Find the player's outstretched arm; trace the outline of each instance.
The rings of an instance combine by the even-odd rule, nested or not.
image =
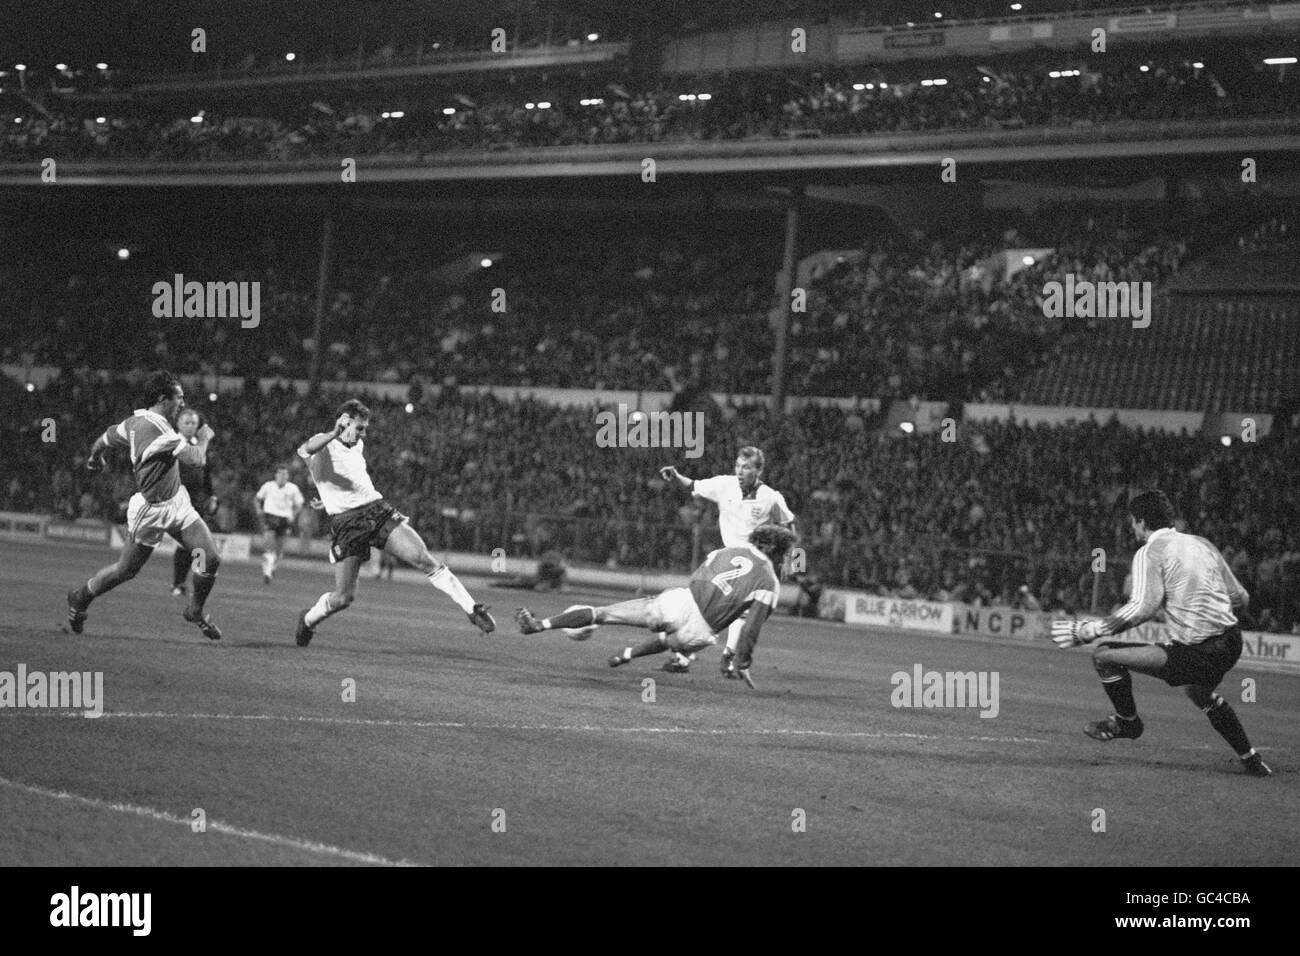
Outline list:
[[[177,458],[183,462],[192,466],[201,467],[206,464],[208,446],[215,433],[208,424],[204,424],[195,435],[194,444],[184,444],[177,453]]]
[[[92,446],[86,462],[86,468],[91,471],[97,471],[103,468],[105,464],[104,455],[110,446],[107,431],[98,436]]]
[[[753,689],[754,683],[749,674],[753,661],[753,654],[761,629],[772,609],[769,605],[756,601],[750,605],[737,645],[735,664],[739,676]]]
[[[332,441],[340,436],[351,422],[350,416],[344,414],[337,420],[332,431],[314,434],[298,447],[297,452],[298,456],[303,459],[308,459],[323,449]]]
[[[694,486],[694,480],[683,475],[673,466],[669,465],[661,468],[658,473],[664,481],[674,480],[682,487],[689,490]]]

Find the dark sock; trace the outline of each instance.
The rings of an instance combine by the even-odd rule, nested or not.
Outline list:
[[[215,583],[216,573],[200,573],[196,571],[193,577],[193,591],[189,608],[191,616],[196,616],[202,613],[205,602]]]
[[[550,628],[577,628],[589,626],[595,623],[593,609],[589,607],[581,607],[573,610],[564,612],[548,619]]]
[[[1216,696],[1215,701],[1206,713],[1213,727],[1228,743],[1238,756],[1246,755],[1252,748],[1247,736],[1234,710],[1224,699]]]
[[[1116,711],[1117,716],[1127,719],[1131,719],[1137,716],[1137,710],[1132,691],[1132,674],[1126,671],[1119,679],[1103,683],[1104,688]]]
[[[632,658],[657,654],[669,649],[666,641],[662,635],[657,635],[644,642],[631,648],[631,656]]]
[[[76,590],[74,601],[79,608],[83,610],[88,607],[93,600],[94,596],[89,590],[86,583]]]
[[[173,565],[173,587],[184,587],[191,565],[191,559],[184,547],[178,547],[174,554]]]

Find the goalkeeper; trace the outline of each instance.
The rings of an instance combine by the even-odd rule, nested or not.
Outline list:
[[[1094,664],[1116,714],[1084,726],[1086,735],[1102,741],[1140,737],[1144,730],[1133,695],[1131,671],[1143,673],[1186,688],[1187,696],[1207,714],[1210,723],[1240,758],[1247,773],[1265,778],[1273,773],[1251,745],[1232,707],[1213,691],[1242,654],[1242,638],[1235,611],[1246,607],[1250,596],[1238,582],[1218,550],[1206,539],[1174,530],[1173,507],[1164,492],[1149,489],[1131,498],[1128,508],[1132,530],[1142,545],[1133,558],[1131,599],[1115,613],[1101,621],[1053,621],[1052,639],[1062,649],[1112,637],[1153,618],[1162,608],[1171,631],[1172,642],[1160,644],[1104,640],[1093,651]]]

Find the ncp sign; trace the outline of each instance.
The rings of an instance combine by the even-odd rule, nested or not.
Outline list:
[[[953,604],[953,633],[1017,638],[1027,640],[1045,640],[1050,638],[1050,624],[1045,622],[1048,617],[1041,612],[1033,612],[1004,607],[979,607],[963,604]]]
[[[945,633],[952,632],[953,611],[951,605],[935,602],[884,597],[854,592],[845,592],[845,619],[846,623],[921,630]]]

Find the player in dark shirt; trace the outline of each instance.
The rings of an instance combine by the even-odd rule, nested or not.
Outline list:
[[[104,455],[112,448],[127,450],[138,490],[127,503],[127,539],[117,562],[99,569],[91,578],[68,592],[68,627],[74,635],[83,633],[88,608],[95,599],[136,577],[165,535],[177,536],[195,563],[194,588],[182,617],[196,626],[208,640],[221,640],[221,633],[205,609],[220,563],[220,555],[210,531],[181,483],[178,463],[202,464],[213,433],[209,427],[203,427],[188,441],[170,423],[185,407],[183,386],[172,374],[160,371],[151,375],[143,388],[144,405],[123,421],[109,428],[94,441],[85,466],[91,471],[104,468]]]
[[[522,633],[529,634],[552,629],[564,629],[573,639],[586,640],[599,624],[619,624],[650,629],[656,636],[609,659],[610,666],[620,666],[634,658],[670,650],[684,655],[716,643],[716,635],[742,616],[745,620],[734,663],[737,673],[752,689],[754,685],[749,673],[760,629],[779,598],[779,569],[795,538],[792,531],[772,523],[757,528],[743,546],[722,548],[712,552],[692,575],[686,588],[670,588],[651,598],[642,598],[601,607],[581,606],[568,609],[552,618],[540,619],[525,607],[517,610],[516,619]]]
[[[212,456],[210,445],[205,451],[203,464],[193,464],[183,460],[179,461],[180,479],[187,492],[196,511],[206,519],[210,519],[216,512],[219,502],[215,495],[212,482]],[[172,596],[184,596],[187,592],[187,580],[193,565],[192,557],[182,544],[174,553]],[[201,425],[199,413],[192,409],[183,409],[177,417],[177,429],[187,441],[195,437]],[[180,537],[173,535],[180,544]]]

